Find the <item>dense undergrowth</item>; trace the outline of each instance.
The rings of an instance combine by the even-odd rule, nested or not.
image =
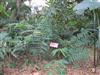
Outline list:
[[[23,67],[23,65],[36,64],[37,64],[45,60],[46,61],[51,62],[46,65],[45,65],[44,69],[49,67],[53,67],[53,70],[57,72],[58,75],[64,75],[63,67],[65,70],[65,65],[68,64],[73,64],[74,66],[78,64],[75,62],[83,61],[87,61],[89,57],[89,54],[88,47],[93,47],[95,42],[98,46],[97,39],[97,32],[96,34],[93,30],[93,22],[91,18],[93,13],[92,14],[90,10],[86,11],[85,15],[79,16],[75,14],[74,14],[73,10],[72,10],[75,5],[76,2],[71,2],[64,0],[61,1],[61,0],[54,1],[50,0],[48,3],[49,7],[44,7],[42,11],[37,11],[37,14],[33,14],[30,12],[30,8],[26,6],[26,10],[25,8],[25,4],[24,6],[22,1],[19,7],[14,7],[13,3],[17,4],[14,1],[10,2],[6,0],[8,3],[8,5],[13,4],[9,7],[11,7],[12,11],[4,9],[7,7],[3,4],[5,4],[5,1],[2,1],[0,7],[0,12],[2,15],[2,17],[0,13],[0,63],[0,67],[5,67],[5,66],[13,68],[16,67]],[[54,48],[50,47],[50,42],[58,43],[59,44],[58,48]],[[14,15],[18,12],[15,11],[16,9],[20,9],[20,12],[17,13],[20,15]],[[52,70],[48,72],[48,75],[52,75]],[[25,11],[21,11],[22,8]],[[56,68],[55,66],[54,68],[55,64],[57,65]],[[39,65],[38,69],[40,67]]]

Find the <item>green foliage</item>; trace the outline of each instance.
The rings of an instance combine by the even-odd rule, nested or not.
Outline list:
[[[0,5],[0,12],[2,11],[3,16],[9,17],[11,19],[4,19],[4,17],[0,18],[0,27],[4,28],[7,30],[0,32],[0,58],[2,59],[9,53],[13,56],[17,58],[20,56],[24,56],[25,52],[28,54],[35,56],[40,55],[42,59],[42,55],[43,56],[47,57],[51,55],[47,55],[46,56],[47,52],[49,54],[51,50],[49,47],[49,43],[51,40],[55,41],[59,43],[59,48],[55,49],[52,49],[51,56],[57,56],[59,55],[62,59],[66,59],[65,60],[59,61],[53,61],[46,65],[45,66],[44,68],[49,69],[48,75],[56,75],[52,73],[55,72],[59,75],[64,75],[65,64],[67,64],[71,62],[82,60],[86,60],[88,57],[88,52],[87,48],[84,47],[89,44],[92,45],[93,45],[93,40],[92,36],[93,36],[91,32],[87,30],[90,24],[90,20],[88,17],[84,16],[78,16],[74,15],[72,10],[74,5],[74,3],[67,0],[50,0],[48,3],[49,7],[46,7],[41,11],[36,14],[30,14],[30,8],[27,7],[22,4],[19,9],[20,9],[19,13],[17,13],[23,17],[23,13],[25,17],[23,21],[22,18],[19,22],[15,20],[15,19],[17,15],[15,15],[16,13],[16,5],[15,7],[16,2],[13,0],[6,0],[3,2],[7,1],[11,6],[13,11],[10,11],[9,10],[10,16],[7,16],[8,12],[8,11],[5,11],[5,7],[2,6],[4,5]],[[24,63],[27,64],[29,63],[29,59],[25,59]],[[11,67],[15,66],[15,64],[11,63],[10,65]],[[75,35],[73,34],[77,31],[79,31],[79,33]],[[61,38],[63,37],[59,35],[63,35],[67,38]],[[14,16],[12,15],[11,14],[14,14]],[[28,16],[25,15],[29,14],[28,15]],[[88,26],[86,26],[87,24]],[[82,26],[83,28],[82,30]],[[6,13],[3,13],[4,12]],[[18,23],[15,23],[16,22]]]
[[[44,64],[44,69],[48,70],[48,74],[46,75],[55,75],[53,74],[58,75],[65,75],[65,70],[64,72],[65,67],[65,63],[64,65],[63,61],[58,60],[60,61],[54,60],[49,63],[45,65]]]
[[[4,5],[0,3],[0,17],[4,17],[5,18],[9,17],[9,15],[6,11],[4,6],[2,6]]]
[[[66,57],[66,59],[68,62],[72,62],[82,60],[87,60],[88,56],[88,49],[84,47],[87,45],[92,43],[92,40],[91,42],[90,37],[88,33],[90,33],[86,30],[82,29],[81,33],[76,36],[74,36],[70,39],[72,40],[67,41],[69,40],[60,40],[60,44],[64,47],[62,48],[55,49],[52,51],[52,55],[54,56],[58,54],[60,54],[61,57],[62,55],[65,59]]]
[[[52,72],[48,72],[47,75],[53,75]]]
[[[50,6],[47,13],[48,13],[47,16],[49,14],[51,17],[52,18],[53,30],[54,33],[59,34],[65,32],[66,30],[67,25],[68,21],[68,17],[73,15],[70,13],[74,12],[71,10],[73,7],[73,3],[71,4],[69,4],[69,1],[63,0],[50,0]]]
[[[6,55],[6,47],[7,49],[5,41],[9,40],[11,38],[7,37],[8,35],[9,34],[5,32],[1,32],[3,33],[0,33],[0,58],[4,59],[4,55]]]
[[[48,17],[44,18],[43,16],[43,20],[42,18],[39,23],[37,23],[34,25],[29,24],[28,21],[22,21],[18,23],[13,23],[6,25],[6,28],[8,30],[4,33],[5,32],[1,33],[0,34],[1,37],[0,38],[3,43],[2,44],[4,45],[4,43],[6,44],[5,50],[3,48],[5,47],[3,46],[1,46],[2,50],[3,49],[3,51],[8,52],[9,52],[14,56],[16,57],[20,55],[20,53],[21,53],[27,50],[30,54],[34,55],[38,55],[39,53],[43,53],[47,51],[49,47],[48,44],[48,39],[49,41],[52,37],[52,26],[50,22],[50,20],[48,20]],[[1,54],[2,58],[6,55],[4,55],[2,54],[4,53]],[[4,36],[5,38],[8,40],[4,40]],[[9,50],[6,51],[6,49],[7,49]]]

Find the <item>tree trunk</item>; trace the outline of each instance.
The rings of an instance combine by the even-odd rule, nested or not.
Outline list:
[[[97,62],[99,66],[100,64],[100,29],[99,27],[99,31],[98,40],[98,45],[97,56]]]
[[[100,65],[100,26],[99,28],[100,24],[100,10],[97,9],[97,23],[98,27],[97,25],[98,34],[97,32],[98,36],[98,40],[97,43],[98,41],[97,46],[98,44],[97,48],[98,46],[97,55],[97,64]]]

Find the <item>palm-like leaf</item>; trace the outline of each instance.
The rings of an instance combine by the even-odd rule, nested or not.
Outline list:
[[[85,0],[75,6],[73,9],[75,11],[76,11],[77,14],[83,14],[85,10],[89,9],[92,10],[99,8],[100,8],[100,2],[98,2],[98,0],[93,1],[89,0]]]

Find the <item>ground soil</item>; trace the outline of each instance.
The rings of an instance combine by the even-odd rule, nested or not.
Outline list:
[[[25,66],[25,67],[21,69],[16,68],[10,69],[12,68],[3,68],[4,75],[47,75],[48,70],[45,70],[41,68],[40,70],[37,70],[36,67],[29,66]],[[68,65],[66,71],[65,69],[66,74],[64,75],[100,75],[100,67],[95,68],[97,69],[91,67],[87,68],[82,68],[84,67],[78,68],[73,68],[69,66]],[[52,75],[56,75],[58,74],[54,74]]]
[[[75,68],[72,67],[72,64],[66,65],[65,74],[66,75],[100,75],[100,68],[98,65],[95,69],[93,66],[93,52],[91,49],[89,53],[90,53],[90,59],[88,61],[84,62],[75,62],[78,63],[79,67]],[[44,61],[43,60],[40,64],[40,68],[41,69],[37,70],[37,66],[36,65],[32,66],[32,65],[25,66],[22,68],[11,68],[3,67],[2,69],[2,73],[3,71],[4,75],[47,75],[47,72],[51,69],[47,70],[44,70],[43,67],[44,64],[48,64],[50,62]],[[54,74],[52,75],[56,75],[58,74]]]

